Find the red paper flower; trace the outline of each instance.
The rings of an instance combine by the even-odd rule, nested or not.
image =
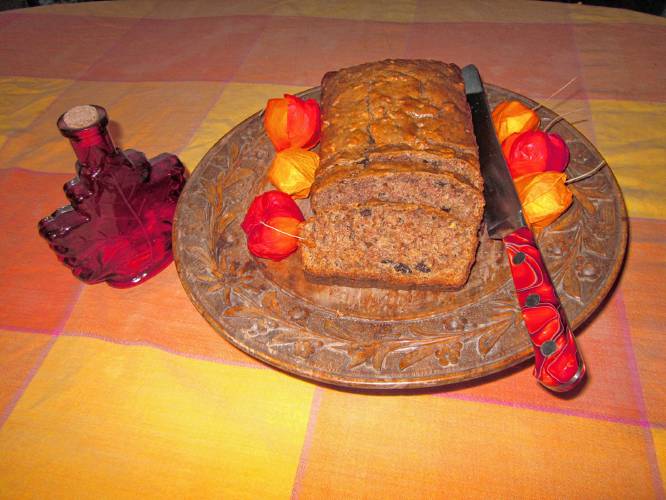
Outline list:
[[[511,135],[502,143],[502,150],[513,179],[531,173],[551,171],[552,172],[563,172],[567,167],[570,155],[569,150],[565,142],[559,135],[537,131],[530,131]]]
[[[273,190],[264,193],[256,197],[251,204],[241,225],[247,236],[248,249],[254,256],[275,260],[281,260],[293,253],[298,248],[298,240],[295,236],[299,230],[299,225],[304,219],[302,212],[290,196],[277,190]]]
[[[283,98],[270,99],[267,104],[264,115],[264,127],[277,152],[289,148],[297,148],[310,149],[319,142],[321,126],[321,117],[319,105],[314,99],[303,100],[292,95],[285,94]]]

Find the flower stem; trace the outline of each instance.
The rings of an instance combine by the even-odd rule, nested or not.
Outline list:
[[[591,170],[585,173],[565,181],[565,184],[570,184],[587,178],[590,177],[607,165],[605,161],[603,160],[602,159],[601,163]]]
[[[547,132],[556,124],[563,119],[564,116],[567,116],[584,110],[584,108],[578,108],[565,113],[559,115],[550,122],[543,130],[543,132]]]
[[[543,103],[537,105],[536,107],[532,108],[532,111],[535,111],[542,107],[551,99],[561,92],[571,84],[578,78],[574,77],[570,80],[564,85],[557,90],[543,101]]]
[[[260,225],[261,224],[278,232],[285,235],[302,240],[305,240],[305,238],[295,235],[289,233],[281,230],[275,227],[270,225],[264,221],[260,221]]]

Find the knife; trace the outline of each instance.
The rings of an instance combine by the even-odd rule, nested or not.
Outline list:
[[[517,296],[524,322],[534,349],[535,360],[534,375],[543,386],[558,393],[573,389],[582,381],[586,370],[584,363],[577,349],[574,337],[531,231],[524,220],[521,205],[497,138],[484,88],[477,68],[472,64],[462,69],[468,103],[472,113],[474,131],[479,149],[479,158],[484,184],[485,211],[484,218],[489,236],[494,239],[501,239],[504,243]]]

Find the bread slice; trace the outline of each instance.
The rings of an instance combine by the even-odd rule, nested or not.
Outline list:
[[[478,244],[477,225],[466,223],[437,208],[413,204],[389,203],[367,203],[355,205],[334,207],[321,212],[304,223],[301,235],[305,240],[299,249],[304,270],[314,278],[331,283],[353,286],[375,286],[405,289],[420,287],[447,289],[459,289],[465,284],[475,257]]]
[[[332,207],[353,204],[361,204],[373,201],[396,203],[421,204],[442,210],[462,220],[478,221],[483,217],[484,201],[482,193],[465,182],[458,179],[453,174],[422,171],[415,171],[410,164],[388,164],[391,168],[371,168],[340,172],[323,178],[319,177],[312,190],[311,203],[313,211],[317,213]]]

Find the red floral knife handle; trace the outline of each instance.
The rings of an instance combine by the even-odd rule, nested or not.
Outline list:
[[[585,365],[577,350],[575,340],[535,242],[532,232],[528,228],[523,227],[503,238],[508,256],[511,271],[522,315],[534,348],[535,358],[534,375],[541,384],[553,391],[562,392],[572,389],[582,380],[585,373]]]

